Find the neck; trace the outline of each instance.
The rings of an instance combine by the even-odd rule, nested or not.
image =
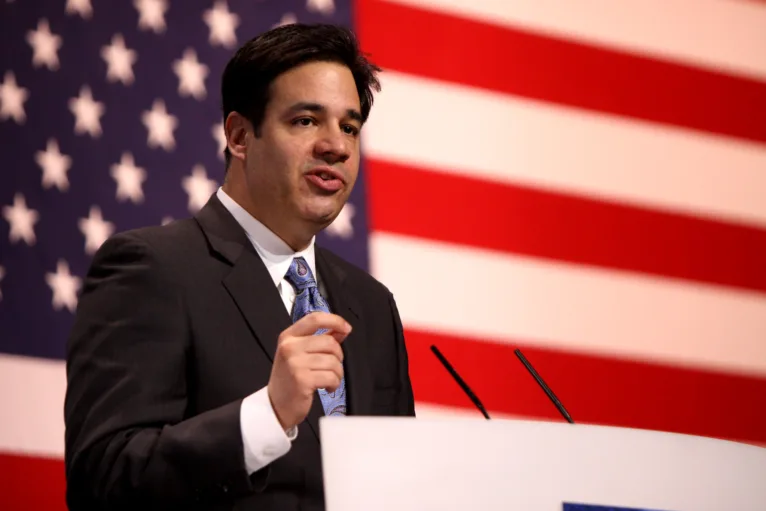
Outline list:
[[[310,244],[312,239],[315,234],[309,231],[302,233],[295,229],[284,223],[279,221],[279,215],[272,215],[269,211],[258,208],[248,193],[245,183],[238,184],[235,179],[228,179],[234,176],[228,176],[222,187],[223,191],[228,195],[252,216],[264,225],[286,243],[290,248],[296,252],[306,249]]]

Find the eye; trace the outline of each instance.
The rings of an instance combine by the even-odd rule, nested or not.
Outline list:
[[[358,135],[360,130],[356,126],[348,124],[345,125],[344,124],[342,128],[344,132],[344,133],[349,134],[353,136],[357,136]]]
[[[312,118],[308,117],[300,117],[302,118],[295,119],[292,123],[293,125],[297,125],[307,127],[311,125],[315,122]]]

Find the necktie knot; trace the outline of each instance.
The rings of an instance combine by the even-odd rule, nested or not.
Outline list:
[[[285,277],[287,281],[295,287],[298,292],[311,287],[316,287],[316,281],[307,263],[303,257],[297,257],[293,259]]]

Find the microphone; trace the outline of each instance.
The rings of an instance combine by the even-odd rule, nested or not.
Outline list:
[[[520,349],[516,349],[514,352],[519,359],[524,365],[544,391],[556,407],[560,413],[570,424],[574,424],[574,422],[569,414],[563,405],[544,381],[534,369],[531,364],[521,352]]]
[[[575,423],[568,412],[560,401],[518,348],[513,351],[519,359],[553,403],[559,412],[571,425]],[[482,403],[466,383],[459,375],[436,346],[431,344],[430,349],[440,361],[472,402],[476,406],[486,419],[491,419]]]
[[[490,419],[489,415],[481,402],[465,382],[458,374],[438,349],[435,345],[431,345],[430,349],[436,356],[459,385],[473,403],[480,411],[486,419]]]

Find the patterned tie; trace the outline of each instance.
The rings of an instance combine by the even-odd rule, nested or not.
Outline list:
[[[296,290],[296,298],[291,319],[294,323],[307,314],[316,311],[330,312],[329,306],[319,292],[317,284],[307,263],[303,257],[294,258],[285,278],[291,283]],[[324,408],[326,415],[345,415],[346,411],[345,379],[342,379],[339,388],[334,392],[330,393],[323,389],[317,389]],[[314,335],[325,333],[327,329],[320,329]]]

